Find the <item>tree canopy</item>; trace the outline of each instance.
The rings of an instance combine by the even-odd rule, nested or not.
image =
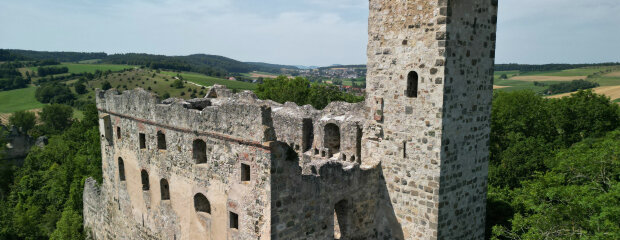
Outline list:
[[[301,77],[297,77],[290,79],[285,76],[280,76],[273,79],[264,79],[263,83],[259,84],[255,92],[260,99],[269,99],[280,103],[293,102],[300,106],[309,104],[318,109],[324,109],[331,101],[360,102],[364,100],[364,96],[357,96],[341,92],[336,86],[330,85],[311,84],[307,79]]]

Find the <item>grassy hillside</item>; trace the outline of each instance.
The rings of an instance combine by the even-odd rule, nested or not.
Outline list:
[[[88,91],[86,94],[79,95],[78,99],[83,100],[94,100],[94,90],[97,88],[102,88],[103,83],[107,81],[111,84],[112,88],[115,88],[121,91],[138,88],[142,88],[162,96],[167,92],[171,97],[175,97],[187,99],[194,97],[203,97],[206,93],[207,90],[199,86],[189,83],[185,83],[183,88],[176,88],[171,86],[175,80],[172,73],[169,75],[162,72],[158,73],[156,71],[147,69],[135,69],[130,71],[115,73],[95,79],[86,83]],[[76,91],[73,87],[72,91]]]
[[[28,87],[28,88],[12,90],[8,91],[0,91],[0,113],[11,113],[17,111],[34,109],[41,108],[44,104],[39,102],[35,99],[35,95],[36,87]]]
[[[245,90],[252,90],[256,89],[256,84],[248,83],[247,82],[235,81],[207,76],[202,74],[196,73],[190,73],[184,72],[179,74],[182,76],[183,80],[195,83],[204,86],[211,86],[215,84],[224,85],[230,89]],[[174,77],[179,73],[164,71],[160,72],[169,77]]]

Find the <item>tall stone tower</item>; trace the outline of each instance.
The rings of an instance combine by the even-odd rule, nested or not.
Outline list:
[[[369,119],[364,131],[362,165],[366,167],[381,164],[387,188],[384,205],[392,206],[405,239],[483,239],[484,232],[489,140],[496,25],[498,0],[370,0],[367,90],[366,103],[370,112]]]

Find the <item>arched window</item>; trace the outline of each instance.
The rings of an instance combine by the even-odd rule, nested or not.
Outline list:
[[[328,147],[329,153],[329,157],[330,157],[334,154],[339,152],[340,150],[340,133],[339,128],[336,124],[330,123],[324,126],[324,144],[327,149]]]
[[[208,200],[203,194],[199,193],[198,193],[194,195],[194,203],[195,211],[200,213],[201,212],[211,214],[211,210],[209,201]]]
[[[124,163],[123,159],[119,157],[118,160],[118,165],[119,177],[120,181],[125,181],[125,172]]]
[[[407,82],[406,96],[412,98],[417,98],[418,94],[418,83],[419,77],[417,73],[418,72],[412,71],[408,73]]]
[[[193,157],[197,165],[198,164],[202,164],[207,162],[206,149],[206,144],[203,140],[199,139],[197,139],[193,141]]]
[[[334,211],[334,239],[348,239],[348,229],[349,225],[348,214],[349,209],[348,208],[348,203],[346,200],[342,200],[335,204]]]
[[[160,182],[161,200],[170,200],[170,193],[168,181],[165,179],[161,179]]]
[[[166,141],[165,134],[163,132],[159,131],[157,133],[157,143],[158,149],[166,150]]]
[[[142,188],[145,192],[146,191],[150,190],[149,178],[148,173],[146,170],[142,170],[141,172]]]

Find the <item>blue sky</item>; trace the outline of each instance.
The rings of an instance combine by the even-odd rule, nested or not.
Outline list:
[[[0,48],[9,48],[56,51],[103,51],[109,53],[139,52],[170,55],[184,55],[196,53],[217,54],[244,61],[259,61],[273,63],[301,65],[321,65],[366,63],[368,0],[0,0]],[[620,0],[499,0],[499,12],[496,63],[574,63],[620,61]]]

